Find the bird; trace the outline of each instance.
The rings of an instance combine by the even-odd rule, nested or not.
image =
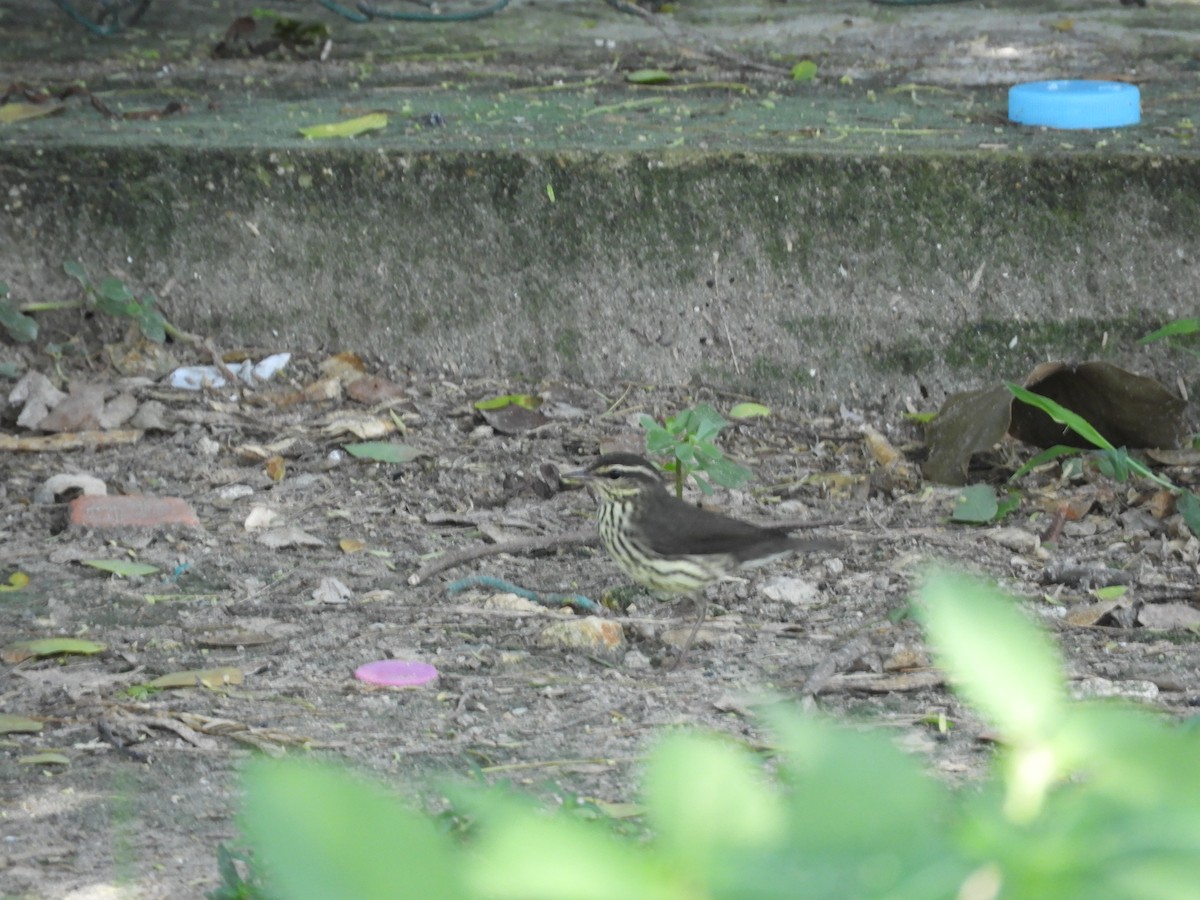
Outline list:
[[[677,666],[691,645],[705,617],[707,604],[701,592],[711,584],[737,579],[740,572],[798,552],[836,547],[830,540],[794,538],[786,529],[762,527],[688,504],[668,491],[652,462],[631,452],[604,454],[582,470],[564,473],[563,481],[584,483],[599,503],[597,522],[600,540],[608,554],[628,577],[657,593],[671,595],[691,594],[698,599],[699,615],[675,662]]]

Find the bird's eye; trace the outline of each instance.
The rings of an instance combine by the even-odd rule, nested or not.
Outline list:
[[[620,472],[616,470],[609,470],[604,473],[604,477],[606,477],[612,480],[616,480],[620,478]]]

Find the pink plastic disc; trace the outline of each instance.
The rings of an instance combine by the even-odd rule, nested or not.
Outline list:
[[[355,672],[355,678],[371,684],[387,686],[413,687],[427,684],[439,677],[435,666],[422,662],[402,660],[380,660],[360,666]]]

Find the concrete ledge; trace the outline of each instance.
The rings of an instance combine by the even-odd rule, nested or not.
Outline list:
[[[798,154],[611,153],[607,154],[407,153],[341,147],[263,150],[69,147],[40,149],[0,146],[0,166],[10,187],[0,228],[0,266],[18,300],[70,289],[61,261],[80,258],[94,275],[118,273],[139,291],[155,292],[180,325],[233,345],[364,350],[418,367],[517,377],[678,381],[694,378],[768,397],[837,403],[933,394],[996,375],[1016,377],[1043,359],[1109,358],[1146,371],[1170,361],[1160,348],[1140,359],[1133,340],[1173,317],[1193,314],[1200,264],[1200,163],[1192,159],[1100,154],[1032,158],[1019,153],[865,158]]]

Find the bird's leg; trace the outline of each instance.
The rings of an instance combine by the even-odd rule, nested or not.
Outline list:
[[[694,641],[702,624],[705,620],[708,602],[704,592],[702,591],[693,595],[691,599],[698,610],[698,614],[685,642],[677,652],[675,660],[669,668],[669,672],[676,670],[682,662],[688,650]]]

